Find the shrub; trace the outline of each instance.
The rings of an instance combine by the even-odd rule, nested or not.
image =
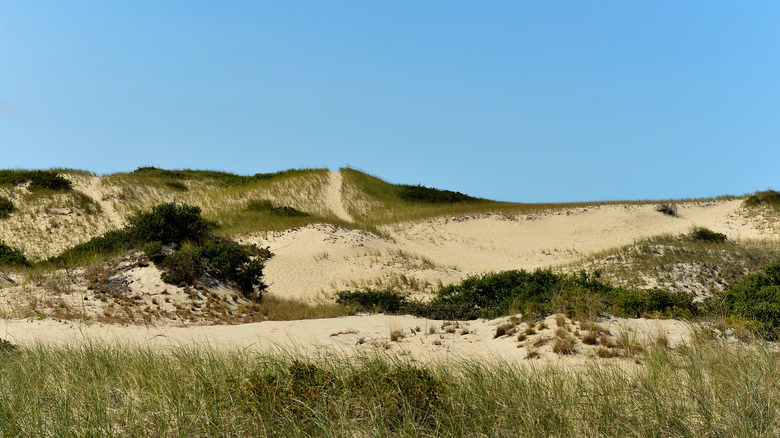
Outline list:
[[[760,322],[762,326],[757,328],[760,334],[775,339],[780,337],[780,264],[775,264],[765,267],[764,271],[747,277],[726,291],[716,295],[716,301],[722,304],[724,312]]]
[[[389,290],[376,291],[368,289],[363,291],[341,291],[337,293],[337,298],[336,302],[340,304],[356,306],[359,311],[367,311],[393,313],[397,313],[406,307],[407,303],[406,298],[399,293]]]
[[[763,191],[757,192],[747,198],[745,202],[745,206],[749,207],[753,207],[761,205],[768,205],[776,208],[780,208],[780,192],[772,190]]]
[[[0,241],[0,266],[28,267],[32,265],[31,264],[24,255],[21,250],[11,247]]]
[[[203,275],[204,270],[201,262],[192,250],[179,250],[165,258],[160,264],[160,268],[164,271],[160,278],[166,283],[178,285],[192,285],[199,278]]]
[[[656,211],[660,212],[666,215],[674,217],[677,217],[677,205],[673,204],[661,203],[656,209]]]
[[[462,193],[425,187],[420,185],[402,185],[398,187],[398,196],[403,200],[413,202],[438,204],[447,203],[469,202],[478,201],[478,199],[469,196]]]
[[[157,241],[147,243],[144,247],[144,253],[148,259],[157,265],[159,265],[166,257],[162,243]]]
[[[129,218],[129,229],[135,240],[144,243],[157,241],[164,245],[180,243],[187,240],[195,242],[203,241],[213,225],[201,217],[201,210],[198,206],[180,205],[173,202],[154,206],[151,212],[140,212]]]
[[[703,227],[694,227],[690,235],[690,236],[694,241],[698,241],[712,243],[721,243],[726,241],[727,237],[725,234],[716,232]]]
[[[248,253],[235,243],[225,241],[208,243],[195,250],[195,257],[201,260],[206,272],[216,278],[234,282],[245,295],[251,292],[257,287],[261,292],[265,288],[260,279],[262,275],[263,264],[259,261],[250,259]]]
[[[0,219],[4,219],[9,217],[14,210],[14,206],[11,200],[5,197],[0,196]]]
[[[34,170],[30,171],[26,170],[0,170],[0,184],[14,186],[30,181],[29,190],[43,189],[56,190],[71,190],[71,185],[70,181],[60,176],[57,172],[51,171]]]
[[[644,290],[626,289],[618,288],[611,291],[606,295],[612,306],[612,311],[618,315],[637,318],[649,313],[655,313],[668,316],[688,316],[698,314],[698,308],[693,301],[693,295],[685,292],[673,292],[657,289]]]

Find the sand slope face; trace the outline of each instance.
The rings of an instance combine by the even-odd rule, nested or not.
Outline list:
[[[329,297],[336,290],[368,286],[380,287],[390,285],[415,291],[414,287],[399,280],[403,275],[408,282],[415,281],[419,294],[431,293],[439,282],[447,284],[459,281],[467,276],[500,270],[545,268],[575,262],[597,252],[630,244],[642,238],[664,234],[678,235],[689,232],[693,226],[702,226],[725,234],[731,239],[780,238],[777,234],[769,233],[742,214],[741,200],[679,205],[678,217],[668,216],[656,211],[656,205],[607,205],[555,211],[525,216],[492,215],[440,218],[427,221],[392,225],[383,228],[388,237],[326,225],[317,225],[283,233],[268,239],[248,235],[247,240],[272,249],[276,256],[267,263],[265,274],[270,293],[310,300]]]

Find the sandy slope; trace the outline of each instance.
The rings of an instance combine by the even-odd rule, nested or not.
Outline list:
[[[677,234],[688,233],[693,226],[702,226],[726,234],[730,239],[778,237],[767,233],[741,215],[741,200],[679,205],[679,217],[672,217],[656,212],[656,204],[638,205],[605,205],[520,216],[492,215],[435,219],[428,221],[393,225],[385,228],[388,237],[326,225],[316,225],[286,232],[267,239],[251,236],[245,239],[269,247],[277,255],[267,263],[265,274],[272,293],[314,301],[341,289],[364,286],[383,281],[385,285],[401,275],[435,284],[456,282],[468,275],[511,269],[531,269],[554,266],[575,261],[595,252],[630,244],[639,239],[664,233]]]

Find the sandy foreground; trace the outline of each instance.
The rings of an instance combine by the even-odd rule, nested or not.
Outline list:
[[[382,236],[321,223],[269,236],[251,234],[238,240],[269,247],[275,256],[266,262],[263,279],[269,286],[267,294],[315,303],[331,300],[337,290],[389,286],[402,281],[422,283],[422,299],[433,294],[439,284],[452,284],[470,275],[503,270],[553,267],[575,262],[598,252],[633,243],[639,239],[662,234],[683,234],[696,225],[727,234],[729,239],[780,239],[777,230],[745,215],[740,200],[680,204],[677,218],[656,212],[657,204],[635,205],[605,205],[544,212],[531,215],[486,215],[444,218],[386,226]],[[366,315],[327,319],[278,322],[270,321],[240,325],[184,325],[181,321],[151,325],[109,325],[55,319],[8,319],[0,321],[0,337],[18,343],[71,343],[87,341],[116,342],[163,348],[192,345],[263,351],[305,351],[310,354],[382,352],[422,359],[465,357],[538,358],[557,361],[560,356],[552,352],[556,324],[553,316],[548,319],[546,328],[522,341],[515,335],[494,338],[497,326],[509,318],[450,323],[406,316]],[[685,322],[667,320],[608,319],[601,321],[614,339],[629,338],[652,343],[662,338],[672,347],[687,341],[692,328]],[[133,268],[125,273],[131,291],[147,304],[158,301],[161,308],[174,306],[175,287],[162,283],[154,266]],[[327,190],[329,207],[345,220],[351,219],[340,200],[340,174],[333,173]],[[594,356],[597,348],[577,342],[578,360]],[[87,306],[82,290],[69,293],[74,305]],[[586,329],[568,320],[563,327],[574,335]],[[5,292],[6,305],[16,292]],[[101,305],[96,299],[88,305]]]
[[[171,325],[140,326],[136,325],[111,325],[59,320],[0,320],[0,337],[21,344],[77,345],[84,343],[139,346],[163,350],[196,346],[220,350],[291,354],[316,357],[333,355],[378,354],[425,361],[496,358],[506,360],[553,362],[564,359],[570,362],[589,361],[597,356],[598,347],[577,343],[575,354],[562,356],[553,352],[555,331],[559,329],[553,315],[544,321],[545,329],[535,324],[538,332],[519,342],[517,336],[528,325],[519,323],[515,334],[495,338],[496,326],[508,322],[510,318],[453,322],[430,320],[409,316],[362,315],[337,318],[293,321],[273,321],[236,325],[175,327]],[[626,338],[646,346],[662,340],[672,349],[689,342],[693,326],[685,321],[608,318],[600,320],[599,325],[610,331],[609,337],[616,342]],[[561,327],[574,335],[579,333],[580,325],[569,320]]]

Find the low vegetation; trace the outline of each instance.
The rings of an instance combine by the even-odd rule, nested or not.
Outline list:
[[[0,267],[28,267],[32,265],[26,258],[21,250],[7,246],[4,242],[0,242]]]
[[[780,264],[774,264],[767,267],[761,272],[747,277],[726,291],[718,294],[709,304],[715,311],[724,315],[734,315],[744,318],[747,325],[757,329],[759,333],[765,337],[775,340],[780,339]]]
[[[45,189],[58,191],[71,189],[71,185],[70,181],[64,178],[54,171],[34,170],[0,170],[0,185],[4,185],[13,187],[25,183],[29,183],[28,188],[31,190],[40,190]]]
[[[654,345],[635,356],[637,364],[630,373],[608,361],[589,363],[586,371],[551,364],[526,367],[521,363],[500,360],[450,360],[425,366],[410,361],[381,356],[311,358],[297,353],[264,353],[177,348],[163,352],[132,346],[81,345],[63,346],[24,345],[0,351],[0,433],[4,436],[327,436],[606,436],[774,436],[780,432],[780,386],[780,356],[760,342],[747,346],[736,346],[694,335],[691,345],[673,350]],[[568,348],[564,339],[559,348]]]
[[[15,209],[12,201],[6,197],[0,196],[0,219],[4,219],[8,218]]]
[[[780,192],[772,190],[765,191],[760,191],[753,194],[747,197],[745,201],[745,206],[750,207],[764,206],[768,206],[772,207],[776,209],[780,209]]]
[[[76,246],[49,260],[53,264],[59,266],[70,266],[88,263],[98,258],[119,255],[131,249],[143,250],[147,257],[164,271],[162,281],[178,285],[194,285],[205,277],[234,284],[246,297],[260,297],[266,286],[261,281],[263,263],[248,254],[247,249],[228,239],[215,237],[211,231],[216,225],[203,218],[199,207],[167,203],[156,206],[149,212],[140,212],[128,219],[128,226],[121,230],[114,230]]]
[[[652,313],[669,316],[690,316],[698,314],[698,307],[694,305],[691,294],[658,290],[651,291],[616,288],[602,281],[598,275],[590,275],[584,272],[577,275],[556,274],[549,270],[539,269],[533,272],[516,270],[470,277],[458,284],[442,287],[433,300],[426,302],[409,300],[402,294],[388,290],[342,291],[337,294],[338,303],[351,305],[362,311],[383,311],[389,313],[407,313],[432,319],[455,320],[482,318],[495,318],[520,312],[530,318],[539,318],[558,312],[573,316],[579,314],[592,318],[602,312],[609,312],[619,315],[637,317]]]

